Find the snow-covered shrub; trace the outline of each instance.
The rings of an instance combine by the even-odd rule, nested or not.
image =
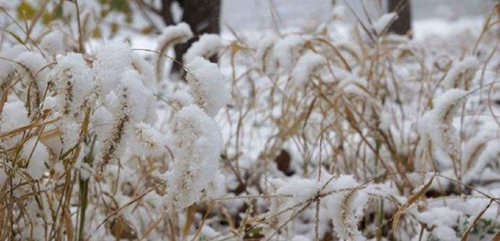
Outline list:
[[[347,28],[343,19],[345,9],[339,5],[332,9],[330,19],[303,30],[280,29],[275,33],[229,37],[212,34],[201,35],[183,57],[185,76],[167,76],[165,69],[175,63],[170,56],[175,45],[197,38],[186,23],[164,26],[152,14],[157,6],[146,1],[116,3],[91,0],[87,1],[48,1],[40,17],[31,1],[3,1],[0,24],[3,28],[0,56],[0,201],[1,239],[15,240],[410,240],[491,240],[500,230],[497,199],[499,195],[500,166],[498,132],[498,88],[497,17],[492,15],[484,27],[431,39],[417,32],[414,39],[392,35],[387,29],[398,18],[395,12]],[[139,48],[136,41],[149,44],[154,50]],[[213,56],[220,58],[218,63],[210,63]]]
[[[1,74],[0,110],[0,190],[2,206],[9,207],[9,211],[0,211],[2,220],[13,220],[10,224],[13,233],[0,231],[0,236],[11,235],[15,240],[92,239],[137,238],[167,212],[171,216],[182,215],[189,206],[218,198],[225,194],[225,179],[219,163],[223,145],[220,128],[213,117],[230,102],[229,87],[217,66],[198,56],[205,56],[204,47],[191,53],[194,59],[188,66],[189,85],[179,82],[175,84],[195,105],[188,105],[180,109],[161,107],[163,99],[155,96],[165,96],[169,99],[175,97],[175,88],[159,93],[155,74],[162,73],[164,61],[153,62],[133,49],[130,44],[122,41],[110,41],[104,44],[81,42],[82,49],[75,49],[73,44],[88,40],[73,35],[61,21],[58,29],[47,33],[35,32],[33,36],[37,41],[1,52],[0,68],[6,71]],[[159,57],[174,45],[185,41],[193,35],[187,23],[165,29],[159,43]],[[165,239],[159,230],[150,230],[150,238]],[[85,25],[94,17],[86,12],[82,14]],[[109,213],[121,209],[120,213],[108,220]],[[199,45],[210,44],[205,37]],[[135,202],[133,210],[125,207]],[[214,55],[219,49],[208,49]],[[59,219],[61,215],[67,215],[65,220]],[[73,2],[67,8],[74,8]]]

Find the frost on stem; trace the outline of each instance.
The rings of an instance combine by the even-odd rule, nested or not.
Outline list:
[[[144,120],[147,109],[147,101],[151,94],[149,90],[145,88],[137,71],[130,69],[120,75],[120,83],[108,98],[110,105],[109,111],[110,110],[114,120],[113,126],[104,144],[102,151],[102,161],[100,165],[101,169],[105,165],[112,159],[122,154],[124,144],[126,143],[125,138],[130,131],[132,126]]]
[[[273,186],[279,186],[275,193],[285,197],[272,199],[269,215],[274,218],[270,220],[273,230],[283,224],[284,224],[294,216],[296,211],[299,210],[309,204],[312,207],[311,203],[316,202],[318,197],[322,202],[326,204],[326,210],[322,213],[327,213],[328,217],[332,219],[335,231],[341,239],[348,240],[367,240],[358,229],[358,223],[363,214],[363,209],[368,200],[369,195],[377,195],[384,196],[392,191],[386,186],[381,184],[368,185],[363,187],[350,175],[343,175],[336,177],[325,173],[319,181],[316,179],[309,179],[295,178],[285,181],[277,179],[272,179]]]
[[[22,149],[20,156],[21,165],[25,167],[27,172],[32,179],[36,180],[40,179],[47,170],[45,164],[49,159],[49,154],[47,149],[42,143],[38,141],[36,137],[34,137],[25,142]]]
[[[429,147],[431,143],[447,153],[451,157],[456,159],[459,145],[455,129],[452,124],[453,118],[458,108],[459,104],[458,102],[468,93],[458,89],[450,89],[433,100],[434,108],[426,113],[424,115],[419,122],[419,126],[418,128],[421,138],[420,149]],[[441,163],[444,165],[449,165],[445,163]]]
[[[137,154],[147,156],[159,156],[162,152],[166,143],[161,133],[150,125],[143,122],[141,122],[133,126],[133,130],[132,141],[130,146],[136,155]]]
[[[173,26],[169,26],[164,29],[162,35],[159,37],[157,49],[156,49],[159,53],[155,62],[156,78],[157,82],[160,82],[163,78],[164,66],[166,59],[165,55],[169,48],[174,46],[176,44],[183,43],[187,41],[194,36],[188,24],[184,23],[180,23]],[[178,64],[177,62],[173,64]]]
[[[193,104],[184,108],[178,112],[174,126],[174,131],[176,142],[174,153],[175,158],[173,169],[168,175],[167,180],[167,193],[164,198],[164,202],[167,212],[173,212],[181,210],[200,200],[203,193],[211,197],[215,197],[221,195],[222,188],[224,185],[224,177],[219,170],[219,157],[223,147],[222,136],[217,123],[198,107]]]
[[[330,15],[332,19],[332,20],[337,21],[345,19],[347,14],[346,13],[348,12],[345,6],[344,5],[336,4],[332,9],[331,13],[330,11]]]
[[[398,19],[398,16],[396,12],[391,12],[393,13],[388,13],[381,16],[378,20],[373,23],[373,26],[372,26],[375,32],[378,36],[382,35],[390,26],[392,23]]]
[[[273,53],[275,58],[279,63],[281,67],[287,70],[291,69],[293,64],[297,57],[295,56],[300,56],[300,52],[303,50],[306,40],[304,37],[297,35],[290,35],[276,42],[273,49]]]
[[[275,60],[273,52],[273,48],[275,44],[278,39],[276,36],[272,35],[267,37],[266,37],[261,41],[257,47],[256,57],[259,62],[259,68],[261,68],[264,73],[268,74],[272,72],[275,68],[276,63]]]
[[[473,145],[477,146],[475,153],[471,153],[471,149],[464,151],[464,159],[470,161],[467,163],[469,165],[468,172],[464,175],[463,180],[468,183],[472,183],[474,181],[479,181],[485,179],[495,179],[497,175],[493,170],[497,166],[498,158],[500,155],[500,151],[498,147],[500,144],[500,140],[495,140],[488,142],[485,141],[486,139],[484,135],[483,136],[479,135],[477,139]],[[470,157],[474,155],[477,156],[473,159],[477,159],[474,163]],[[470,159],[465,159],[468,155]]]
[[[322,183],[314,179],[306,179],[295,177],[287,181],[275,178],[276,179],[271,179],[271,186],[278,188],[275,192],[278,195],[282,195],[285,197],[274,198],[272,199],[269,213],[270,218],[270,231],[269,235],[272,235],[276,229],[292,218],[295,213],[295,208],[298,204],[297,210],[305,206],[321,191]],[[284,210],[290,210],[285,212]]]
[[[34,107],[38,107],[41,102],[48,87],[49,77],[48,79],[49,69],[45,67],[47,67],[48,63],[43,56],[38,53],[32,52],[24,52],[17,57],[15,61],[21,64],[13,64],[16,71],[17,75],[26,91],[30,92],[25,94],[27,99],[28,97],[33,100]]]
[[[157,93],[156,85],[154,81],[154,71],[151,64],[148,62],[141,56],[137,53],[134,52],[132,55],[132,64],[135,70],[139,73],[144,86],[148,89],[153,93]],[[147,101],[147,111],[145,121],[147,123],[154,123],[158,117],[156,112],[158,107],[157,105],[155,96],[151,95]]]
[[[186,77],[196,104],[206,112],[209,116],[214,117],[219,111],[222,108],[230,101],[230,92],[228,84],[225,81],[216,64],[210,62],[200,57],[197,57],[187,65],[188,72]]]
[[[362,216],[363,208],[368,199],[365,195],[361,195],[361,191],[354,189],[360,186],[352,176],[343,175],[333,181],[331,185],[337,190],[348,189],[352,189],[338,192],[328,197],[326,201],[331,216],[332,214],[332,220],[335,231],[340,238],[346,240],[354,240],[358,241],[366,239],[358,228],[358,222]]]
[[[452,67],[448,72],[442,83],[445,89],[460,88],[467,90],[469,89],[472,80],[476,72],[479,67],[479,63],[478,58],[471,56],[465,58],[461,61],[457,63],[454,63]]]
[[[0,57],[4,58],[6,59],[0,59],[0,89],[4,89],[9,83],[10,85],[14,74],[13,70],[14,66],[15,63],[8,61],[14,59],[22,53],[26,51],[27,51],[25,46],[21,45],[14,45],[13,47],[3,50],[0,53]]]
[[[197,57],[202,57],[208,60],[212,56],[218,53],[224,46],[221,41],[221,39],[218,35],[214,34],[203,34],[200,39],[191,46],[183,57],[184,63],[189,63]]]
[[[292,73],[292,77],[296,85],[301,86],[306,86],[309,81],[314,74],[321,68],[327,64],[327,61],[322,55],[309,51],[302,56],[294,68]]]
[[[46,51],[51,55],[56,56],[54,55],[59,54],[63,53],[67,50],[67,46],[66,41],[64,34],[60,31],[59,30],[55,30],[43,36],[43,37],[40,43],[40,47]]]
[[[28,117],[28,113],[25,107],[23,102],[13,95],[8,97],[8,101],[3,105],[3,110],[0,116],[0,133],[6,133],[14,130],[21,127],[29,125],[31,121]],[[20,132],[16,135],[2,138],[0,141],[0,149],[8,150],[14,147],[21,140],[21,136],[22,132]]]
[[[110,42],[103,46],[97,53],[94,61],[92,70],[94,75],[97,90],[102,102],[105,103],[106,96],[120,84],[120,77],[125,71],[131,67],[132,59],[132,52],[128,44],[121,42]]]
[[[464,221],[463,213],[446,207],[435,207],[426,211],[419,213],[412,211],[417,220],[421,223],[425,224],[428,229],[431,230],[431,236],[430,240],[434,240],[434,239],[446,241],[452,241],[459,240],[456,229],[460,228],[461,223]]]
[[[83,112],[83,108],[88,101],[88,99],[93,89],[93,82],[91,69],[87,65],[82,55],[74,53],[70,53],[58,59],[57,63],[50,73],[50,77],[54,82],[57,89],[57,110],[62,114],[70,118],[74,118],[78,120],[81,116]]]

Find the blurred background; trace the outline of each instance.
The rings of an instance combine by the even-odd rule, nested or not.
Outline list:
[[[321,22],[326,19],[331,15],[332,9],[330,0],[222,0],[222,19],[221,23],[223,27],[228,25],[233,29],[241,31],[273,28],[273,24],[277,24],[280,28],[301,27],[305,27]],[[456,20],[460,18],[472,18],[485,15],[492,9],[496,1],[492,0],[411,0],[411,12],[415,21],[433,19]],[[366,20],[366,18],[363,14],[363,4],[374,18],[381,15],[386,6],[383,0],[337,0],[337,4],[344,5],[349,4],[355,12],[359,14],[361,19]],[[350,10],[346,9],[346,18],[353,20],[355,19]]]

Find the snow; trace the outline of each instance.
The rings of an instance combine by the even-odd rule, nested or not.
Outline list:
[[[300,203],[312,198],[321,190],[321,183],[318,183],[316,180],[310,179],[291,178],[288,182],[278,189],[276,193],[278,194],[293,195],[293,203]]]
[[[456,89],[451,89],[440,95],[433,100],[434,108],[426,113],[422,117],[419,122],[419,126],[418,128],[422,138],[421,142],[423,147],[427,146],[429,141],[434,145],[445,151],[450,157],[455,158],[459,150],[459,145],[456,130],[452,124],[453,119],[460,102],[468,94],[464,90]],[[437,156],[441,165],[447,166],[451,165],[450,161],[446,161],[448,159],[438,152],[432,153]]]
[[[6,60],[7,59],[13,60],[14,59],[22,53],[26,51],[27,51],[26,47],[21,45],[14,45],[13,47],[6,49],[2,49],[1,53],[0,51],[0,56],[5,59],[0,59],[0,84],[2,84],[6,79],[13,68],[14,63],[12,61]]]
[[[94,83],[92,77],[92,72],[81,54],[70,53],[57,59],[57,63],[51,71],[50,73],[50,77],[59,91],[57,97],[58,102],[57,107],[59,112],[72,117],[81,114],[82,108],[89,97],[94,88]]]
[[[148,100],[152,95],[151,91],[144,86],[140,76],[137,71],[130,69],[120,74],[120,83],[117,88],[118,90],[118,99],[113,104],[111,109],[113,114],[114,112],[117,117],[123,114],[121,112],[122,110],[132,123],[138,123],[144,120],[146,116],[147,110],[147,106]]]
[[[168,187],[167,195],[163,198],[168,212],[180,211],[201,199],[203,190],[207,190],[212,187],[217,189],[223,180],[222,174],[218,170],[218,166],[219,156],[222,150],[222,137],[217,123],[194,104],[183,108],[177,114],[174,126],[174,132],[176,139],[176,144],[174,152],[175,157],[173,170],[169,174],[167,179]],[[220,190],[212,190],[211,195],[220,193]]]
[[[424,212],[416,214],[417,219],[421,222],[429,226],[434,228],[432,232],[435,238],[442,240],[451,241],[459,240],[454,229],[456,227],[459,225],[459,222],[463,215],[459,211],[452,210],[446,207],[436,207]]]
[[[278,39],[279,38],[273,35],[268,35],[262,39],[257,47],[256,56],[256,58],[259,62],[259,67],[263,69],[266,73],[270,73],[270,70],[274,70],[274,68],[276,68],[273,64],[274,57],[272,51],[272,49]]]
[[[277,41],[273,48],[274,52],[274,56],[279,62],[281,66],[285,69],[291,69],[294,62],[294,56],[302,49],[304,44],[306,40],[302,36],[296,35],[290,35]]]
[[[500,143],[500,141],[495,140],[488,142],[482,138],[480,143],[484,145],[482,151],[478,153],[477,159],[474,163],[470,163],[471,165],[471,169],[463,179],[469,182],[484,179],[484,173],[491,169],[490,165],[495,165],[492,163],[498,162],[497,158],[499,154],[498,146]],[[468,152],[465,153],[468,154]]]
[[[62,32],[57,30],[56,30],[49,33],[43,37],[40,43],[40,47],[48,52],[49,54],[54,55],[62,53],[66,50],[66,46],[64,36]]]
[[[218,35],[214,34],[203,34],[197,42],[193,43],[191,47],[188,50],[183,57],[184,63],[189,63],[193,61],[197,57],[202,57],[208,60],[212,56],[220,52],[224,46],[221,39]]]
[[[341,5],[337,5],[332,8],[331,14],[331,18],[335,20],[341,20],[345,19],[347,11],[348,11],[346,7],[347,6]]]
[[[158,39],[157,50],[159,54],[154,61],[156,64],[156,79],[159,83],[163,79],[165,61],[168,59],[162,54],[167,54],[167,51],[171,48],[176,44],[186,42],[194,36],[189,26],[185,23],[180,23],[173,26],[168,26],[164,28],[161,35]],[[173,64],[179,64],[178,62]]]
[[[161,154],[163,149],[166,144],[166,141],[161,132],[160,132],[150,125],[141,121],[140,123],[136,124],[133,128],[134,135],[132,135],[133,140],[131,142],[130,148],[134,150],[134,152],[140,155],[145,155],[145,156],[149,155],[154,156]]]
[[[24,103],[14,96],[8,96],[8,101],[4,104],[2,112],[0,116],[1,123],[0,128],[0,133],[5,133],[30,124],[30,120],[28,117],[28,113],[24,105]],[[7,139],[1,140],[0,144],[4,149],[9,149],[16,145],[21,139],[20,134],[15,136]]]
[[[364,195],[360,196],[357,190],[348,191],[343,191],[328,197],[326,202],[330,213],[335,233],[341,238],[347,240],[357,240],[355,241],[367,240],[359,230],[357,226],[360,218],[363,217],[358,212],[362,211],[363,207],[367,201],[366,197],[359,200],[358,198]],[[360,186],[352,176],[342,175],[330,185],[339,190],[359,187]]]
[[[293,79],[298,86],[303,86],[307,84],[310,80],[310,79],[315,73],[317,71],[322,67],[326,65],[327,61],[322,55],[310,51],[301,56],[297,64],[294,68],[292,73]]]
[[[47,148],[35,138],[32,138],[24,143],[23,148],[20,155],[21,159],[27,165],[26,170],[32,179],[37,180],[41,178],[47,170],[45,166],[45,162],[48,162],[49,158],[49,154]]]
[[[179,23],[179,24],[172,26],[168,26],[164,28],[161,35],[158,40],[158,45],[161,49],[165,46],[172,46],[175,44],[185,42],[190,39],[193,35],[193,34],[188,24],[184,23]]]
[[[208,115],[214,117],[219,111],[222,108],[229,103],[231,97],[228,84],[224,79],[219,70],[216,64],[212,63],[200,57],[197,57],[186,66],[187,70],[187,74],[186,78],[191,89],[191,92],[194,98],[195,103],[201,107]]]
[[[8,101],[4,104],[3,109],[1,115],[2,124],[0,128],[2,133],[8,132],[20,127],[28,125],[30,122],[26,108],[24,107],[24,103],[14,96],[12,95],[8,97]]]
[[[468,56],[458,63],[454,63],[452,67],[448,72],[443,82],[445,89],[458,88],[469,89],[470,83],[475,73],[479,66],[478,58],[472,56]]]
[[[294,237],[290,240],[293,241],[310,241],[310,239],[305,236],[301,235],[299,235]]]
[[[283,29],[302,27],[306,23],[311,21],[326,20],[330,18],[335,8],[345,8],[337,11],[344,12],[346,21],[356,21],[356,18],[346,5],[347,3],[365,24],[368,18],[363,13],[363,5],[368,11],[369,16],[373,19],[377,19],[378,16],[382,15],[384,8],[380,6],[379,1],[336,1],[338,6],[332,8],[330,1],[318,0],[277,0],[273,2],[266,0],[233,0],[222,2],[222,18],[224,23],[227,23],[238,32],[251,31],[250,32],[271,30],[276,28]],[[446,29],[444,24],[438,23],[444,18],[448,25],[454,25],[463,19],[478,16],[483,16],[489,13],[494,6],[495,1],[471,0],[420,0],[412,2],[412,17],[418,22],[432,20],[436,25],[427,30],[438,33],[440,29],[450,33],[452,29]],[[447,16],[443,16],[445,11],[451,12]]]
[[[23,52],[15,58],[15,61],[23,65],[16,64],[14,65],[15,69],[23,75],[23,81],[27,83],[33,83],[37,86],[38,94],[41,96],[47,91],[49,79],[48,80],[49,69],[45,67],[47,67],[48,63],[46,59],[40,54],[35,52]]]
[[[397,13],[393,12],[392,13],[388,13],[381,16],[378,20],[373,23],[373,27],[375,31],[378,35],[381,35],[398,17]]]
[[[80,142],[81,125],[77,123],[71,122],[60,123],[59,128],[62,133],[61,140],[63,144],[63,149],[61,150],[71,150],[71,149],[76,147]],[[77,158],[77,163],[83,159],[83,156],[79,156],[81,157]]]
[[[384,226],[429,176],[438,173],[427,194],[408,207],[395,230],[381,229],[383,237],[392,231],[395,239],[417,240],[423,223],[422,239],[457,240],[490,200],[482,194],[500,197],[498,147],[498,85],[484,85],[497,79],[498,53],[488,62],[486,57],[496,43],[496,29],[489,29],[479,43],[476,51],[472,51],[483,21],[478,19],[451,20],[447,19],[416,21],[414,39],[383,35],[395,14],[381,15],[383,7],[369,1],[368,17],[375,20],[371,27],[380,34],[379,41],[372,42],[364,36],[361,26],[346,22],[351,11],[342,6],[332,9],[328,0],[225,1],[223,7],[238,5],[243,10],[226,12],[222,25],[235,27],[238,37],[224,30],[221,36],[206,34],[193,44],[185,58],[186,82],[174,75],[164,75],[166,56],[135,50],[123,41],[108,42],[105,28],[109,21],[121,24],[125,18],[114,13],[102,22],[92,20],[100,4],[93,0],[81,4],[84,35],[90,34],[95,22],[104,29],[103,39],[84,41],[85,53],[70,53],[78,42],[77,25],[59,20],[41,29],[37,23],[30,36],[36,44],[17,45],[7,35],[0,56],[20,61],[22,65],[0,59],[1,86],[8,82],[7,102],[0,101],[0,136],[19,127],[30,127],[15,135],[0,138],[0,186],[8,180],[21,187],[12,192],[19,201],[13,213],[21,216],[13,227],[18,239],[29,239],[33,232],[43,240],[47,231],[60,225],[52,215],[61,205],[55,196],[67,177],[88,181],[89,188],[84,239],[117,239],[110,232],[114,217],[104,226],[108,210],[119,210],[119,215],[137,235],[149,231],[149,240],[193,239],[199,230],[199,239],[243,239],[252,230],[267,239],[303,241],[308,240],[323,239],[327,233],[341,240],[365,240],[376,235],[380,217]],[[186,23],[161,29],[160,37],[131,35],[134,48],[138,40],[147,49],[155,48],[165,55],[171,55],[173,44],[193,38],[192,33]],[[490,232],[500,222],[497,203],[492,203],[479,222],[492,226],[477,226],[478,234]],[[68,195],[72,217],[69,222],[78,224],[81,185],[76,184]],[[75,3],[64,3],[64,16],[75,19]],[[238,45],[235,52],[225,51],[226,40]],[[237,229],[223,220],[249,224]],[[220,57],[218,63],[211,63],[206,59],[215,54]],[[279,163],[288,164],[289,173],[279,169]],[[42,91],[39,101],[33,101],[33,93]],[[258,14],[251,14],[253,5],[260,4]],[[348,2],[361,14],[360,4]],[[12,25],[4,30],[20,33]],[[18,172],[7,172],[15,163]],[[282,151],[290,155],[278,161]],[[463,183],[476,188],[469,192]],[[170,221],[160,220],[165,215],[172,217]],[[196,212],[185,209],[195,204]],[[431,198],[436,191],[443,197]],[[160,24],[160,17],[150,20]],[[314,80],[315,88],[306,85]]]
[[[132,59],[132,52],[130,46],[123,42],[108,42],[96,52],[96,58],[93,64],[92,70],[95,77],[96,86],[100,93],[101,98],[106,97],[120,82],[120,77],[127,69],[131,67]]]

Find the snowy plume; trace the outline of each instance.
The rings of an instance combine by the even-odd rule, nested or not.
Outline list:
[[[102,98],[106,97],[120,82],[120,78],[121,74],[131,67],[132,59],[131,55],[132,53],[130,46],[128,44],[121,42],[110,42],[105,45],[97,52],[95,61],[93,63],[93,68],[92,70],[95,77],[97,88]]]
[[[173,26],[169,26],[164,29],[161,36],[160,36],[158,40],[158,44],[159,50],[166,48],[171,47],[176,44],[184,42],[190,39],[193,35],[193,34],[188,24],[184,23],[180,23],[178,24]]]
[[[292,65],[293,65],[296,58],[302,50],[306,41],[304,37],[297,35],[290,35],[286,37],[277,41],[273,48],[275,57],[280,64],[282,68],[287,69],[291,69]]]
[[[161,154],[163,149],[165,148],[166,142],[162,134],[157,130],[150,125],[143,122],[141,122],[133,126],[133,133],[130,147],[133,149],[136,154],[140,155],[151,156],[155,156]]]
[[[142,121],[146,116],[147,106],[148,100],[152,95],[151,91],[145,87],[138,72],[132,69],[129,69],[119,75],[121,78],[119,86],[113,91],[119,97],[112,104],[112,110],[115,116],[119,116],[126,115],[130,121],[134,123],[138,123]]]
[[[343,175],[332,182],[331,186],[335,187],[335,190],[352,189],[352,190],[341,191],[330,196],[326,202],[331,215],[334,228],[335,231],[341,239],[348,240],[366,240],[366,239],[358,228],[357,224],[362,216],[362,210],[366,202],[368,201],[366,196],[360,194],[360,190],[353,189],[362,186],[351,176]]]
[[[334,228],[339,237],[346,240],[366,240],[358,229],[357,225],[363,214],[363,208],[368,200],[368,194],[378,194],[384,196],[388,191],[386,187],[382,185],[362,189],[360,184],[350,175],[342,175],[337,178],[326,173],[320,180],[314,179],[306,179],[294,177],[286,181],[274,179],[272,180],[273,186],[278,186],[276,193],[285,197],[273,199],[270,209],[270,214],[273,218],[270,222],[278,226],[287,222],[295,213],[282,211],[299,205],[298,209],[316,200],[319,197],[326,206],[328,216],[332,219]]]
[[[470,56],[465,58],[461,61],[457,63],[454,63],[452,67],[448,72],[445,78],[442,82],[445,88],[445,89],[460,88],[467,90],[469,89],[470,83],[476,72],[479,66],[478,58]]]
[[[283,212],[283,211],[298,205],[304,206],[318,194],[322,189],[322,183],[314,179],[309,179],[294,177],[286,181],[278,179],[272,179],[271,181],[272,185],[278,189],[274,192],[278,195],[282,195],[283,197],[273,199],[271,203],[269,215],[273,218],[269,221],[273,230],[283,224],[293,216],[293,212]]]
[[[22,163],[26,166],[26,170],[31,177],[35,180],[40,179],[47,170],[45,167],[45,162],[48,162],[49,158],[49,154],[46,147],[40,142],[36,138],[32,138],[25,142],[22,149],[20,156]]]
[[[5,133],[30,124],[30,120],[28,117],[28,113],[24,105],[24,103],[14,96],[9,96],[8,101],[4,104],[2,112],[0,116],[0,132]],[[3,138],[0,142],[1,146],[5,149],[9,149],[16,145],[21,139],[21,135],[17,135],[12,137],[7,138]]]
[[[373,28],[377,35],[382,35],[398,17],[397,13],[393,12],[392,13],[388,13],[381,16],[378,20],[373,23]]]
[[[418,129],[421,136],[421,147],[426,148],[429,146],[429,142],[443,150],[445,150],[450,157],[457,157],[458,149],[459,145],[455,129],[452,124],[453,118],[458,108],[460,100],[468,93],[458,89],[450,89],[433,100],[434,108],[428,112],[420,119]]]
[[[343,20],[345,19],[347,14],[346,13],[348,12],[346,7],[343,5],[338,4],[333,7],[331,12],[330,15],[333,20]]]
[[[222,150],[222,135],[216,122],[195,105],[191,105],[178,111],[174,127],[176,142],[174,153],[175,158],[174,163],[174,168],[167,178],[167,194],[164,199],[167,211],[179,211],[200,200],[203,192],[211,188],[216,188],[223,179],[222,175],[218,170],[218,164],[220,153]]]
[[[12,47],[1,51],[0,53],[0,57],[5,58],[5,59],[0,59],[0,87],[3,83],[1,82],[6,81],[6,80],[14,67],[14,63],[6,59],[14,59],[22,53],[27,51],[26,47],[22,45],[16,45]]]
[[[275,44],[278,39],[276,36],[272,35],[266,37],[261,41],[257,47],[256,57],[259,62],[259,66],[264,72],[265,73],[270,73],[272,69],[273,71],[275,68],[275,64],[274,60],[275,60],[273,52],[273,48]]]
[[[62,122],[58,123],[58,127],[61,132],[61,141],[63,145],[61,150],[65,151],[69,150],[74,147],[78,144],[80,140],[81,124],[75,122],[69,121],[60,121]]]
[[[93,82],[91,69],[86,63],[82,55],[80,54],[70,53],[58,59],[57,63],[50,73],[51,80],[53,80],[58,92],[57,99],[57,107],[59,112],[67,116],[76,117],[81,114],[83,110],[81,109],[87,101],[93,89]]]
[[[433,238],[440,240],[447,241],[451,241],[460,240],[456,233],[455,229],[459,227],[461,219],[463,214],[459,211],[453,210],[447,207],[436,207],[423,212],[415,214],[417,220],[425,225],[432,230],[432,234]]]
[[[145,60],[143,57],[136,53],[133,53],[132,58],[132,64],[135,70],[139,73],[144,86],[148,89],[153,93],[157,92],[156,84],[154,81],[154,71],[151,64]],[[156,99],[154,95],[151,95],[147,101],[147,105],[148,107],[146,115],[145,122],[150,123],[154,123],[157,119],[157,115],[156,111],[158,107],[155,100]]]
[[[214,117],[219,111],[222,108],[230,101],[230,93],[229,88],[216,64],[212,63],[200,57],[196,57],[192,62],[187,65],[188,73],[186,77],[196,104],[202,108],[208,115]]]
[[[299,86],[303,86],[307,84],[312,76],[317,71],[322,67],[326,65],[327,61],[322,55],[311,52],[307,52],[301,57],[296,65],[293,70],[292,75],[294,82]]]
[[[32,52],[24,52],[14,60],[22,65],[16,64],[14,66],[23,82],[27,86],[33,84],[36,88],[36,92],[34,97],[37,104],[41,102],[42,98],[48,87],[49,77],[48,79],[49,69],[45,67],[47,67],[48,63],[42,55],[38,53]]]
[[[184,63],[189,63],[193,61],[197,57],[202,57],[208,60],[212,56],[216,54],[224,47],[219,36],[214,34],[203,34],[200,39],[191,46],[183,57]]]
[[[54,55],[62,53],[67,49],[66,42],[64,35],[61,31],[57,30],[56,30],[49,33],[43,37],[40,43],[40,47],[46,51],[51,55]]]
[[[101,152],[101,162],[99,165],[101,170],[112,159],[120,156],[124,152],[123,148],[126,143],[126,135],[130,132],[133,125],[143,121],[146,115],[148,98],[151,94],[149,90],[144,87],[137,71],[130,69],[120,75],[121,79],[119,84],[116,89],[112,91],[108,97],[110,104],[110,110],[114,120],[113,126],[105,142]]]
[[[160,53],[157,57],[155,62],[156,78],[157,82],[160,82],[163,78],[164,67],[166,59],[166,57],[164,56],[170,47],[172,47],[176,44],[182,43],[187,41],[194,36],[188,24],[184,23],[180,23],[173,26],[169,26],[164,29],[162,34],[158,40],[158,45],[156,50]]]

